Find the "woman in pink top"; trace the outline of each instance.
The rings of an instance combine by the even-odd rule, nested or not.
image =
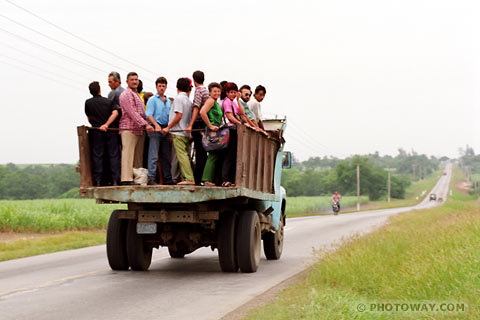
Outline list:
[[[236,185],[234,183],[235,179],[236,160],[237,142],[237,135],[236,126],[242,124],[240,120],[239,107],[235,101],[238,92],[238,88],[236,84],[232,82],[227,82],[223,88],[226,94],[226,98],[222,101],[222,110],[226,118],[227,124],[230,128],[230,135],[228,147],[226,148],[222,167],[222,187],[231,187]]]

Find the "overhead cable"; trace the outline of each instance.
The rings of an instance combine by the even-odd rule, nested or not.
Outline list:
[[[130,64],[151,74],[155,76],[155,74],[149,70],[131,61],[124,58],[113,52],[103,48],[94,43],[79,36],[48,20],[29,10],[9,0],[5,0],[10,4],[18,8],[37,18],[50,25],[73,37],[86,43],[98,49]]]

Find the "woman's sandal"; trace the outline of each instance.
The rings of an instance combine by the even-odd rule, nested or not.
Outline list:
[[[236,185],[230,182],[226,181],[227,182],[222,183],[222,187],[233,187]]]
[[[177,183],[177,185],[195,185],[195,182],[189,181],[184,181]]]
[[[215,183],[209,182],[208,181],[204,181],[203,184],[205,187],[214,187],[216,186]]]

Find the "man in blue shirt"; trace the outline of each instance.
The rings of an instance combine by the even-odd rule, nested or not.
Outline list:
[[[170,160],[171,156],[171,145],[170,138],[168,133],[164,134],[160,131],[164,128],[168,126],[170,109],[171,109],[171,101],[164,95],[167,87],[167,81],[165,77],[160,77],[155,81],[157,93],[148,100],[146,108],[146,115],[147,119],[156,130],[152,133],[147,133],[150,139],[148,157],[148,184],[153,185],[157,184],[156,181],[157,166],[159,154],[160,152],[160,160],[162,169],[163,183],[169,185],[173,184],[171,173],[171,164]]]

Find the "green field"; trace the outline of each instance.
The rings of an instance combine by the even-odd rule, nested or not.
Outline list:
[[[120,208],[126,208],[126,205],[97,205],[93,199],[54,199],[50,200],[6,200],[0,201],[0,232],[53,232],[79,230],[85,230],[102,229],[106,228],[110,214],[114,210]]]
[[[416,319],[480,319],[480,204],[471,196],[454,191],[453,196],[443,206],[431,209],[414,211],[395,216],[390,219],[390,224],[366,236],[347,240],[336,252],[318,252],[320,260],[300,282],[286,289],[270,305],[252,310],[247,319]],[[454,304],[456,309],[451,312],[437,311],[417,312],[413,311],[381,312],[374,309],[381,303],[387,304],[450,303]],[[362,312],[358,309],[361,303],[368,308]]]

